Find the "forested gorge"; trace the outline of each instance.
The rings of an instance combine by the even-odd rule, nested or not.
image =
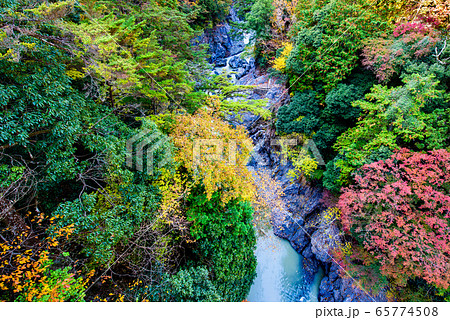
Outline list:
[[[0,0],[0,301],[244,301],[256,275],[255,251],[259,215],[263,214],[255,180],[247,166],[253,146],[247,128],[232,121],[235,115],[254,114],[282,139],[313,140],[326,164],[321,165],[311,152],[305,152],[300,145],[282,153],[290,159],[293,181],[323,190],[327,211],[317,217],[317,225],[332,220],[341,233],[328,253],[341,268],[341,277],[352,276],[373,296],[381,292],[391,301],[449,301],[450,297],[450,4],[449,0],[219,0],[83,1]],[[235,31],[244,30],[253,35],[252,53],[258,70],[265,72],[286,88],[283,103],[267,107],[267,100],[244,99],[254,87],[236,84],[227,76],[214,74],[210,48],[201,39],[205,31],[219,27],[229,17],[231,6],[242,22],[230,23]],[[199,142],[209,139],[222,140],[225,160],[213,157],[215,151],[207,147],[198,159],[195,151]],[[130,160],[129,141],[148,144],[153,154],[140,159],[135,153]],[[151,162],[151,170],[136,170],[143,161]]]

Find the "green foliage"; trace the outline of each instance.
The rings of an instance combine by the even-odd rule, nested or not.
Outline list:
[[[277,126],[277,130],[288,134],[293,132],[302,133],[308,135],[312,135],[315,129],[317,129],[321,123],[318,114],[320,114],[319,102],[314,91],[304,91],[306,92],[296,93],[289,105],[285,105],[279,108],[277,116],[278,118],[276,126]]]
[[[448,109],[436,109],[429,113],[424,112],[425,107],[434,100],[442,100],[444,92],[436,89],[438,84],[433,75],[425,76],[415,74],[406,76],[403,80],[405,85],[388,89],[386,86],[377,85],[372,88],[371,93],[366,95],[366,100],[359,100],[353,105],[362,109],[362,115],[356,126],[350,129],[340,136],[335,146],[341,155],[345,155],[345,159],[336,163],[341,169],[340,183],[347,183],[350,172],[371,160],[370,157],[380,152],[385,153],[382,149],[392,151],[406,146],[422,150],[428,150],[442,148],[448,145],[448,129],[447,120],[449,116]]]
[[[338,166],[336,164],[339,159],[340,159],[340,155],[339,155],[330,161],[326,164],[326,169],[323,174],[323,186],[333,193],[334,194],[338,194],[340,190],[342,185],[339,182],[340,174],[340,170]]]
[[[229,12],[230,6],[232,2],[231,0],[198,0],[197,3],[200,6],[201,10],[199,13],[199,21],[206,21],[217,22],[221,21],[225,19]]]
[[[5,151],[23,165],[30,161],[34,163],[33,168],[38,168],[33,174],[34,181],[40,181],[37,187],[40,197],[47,200],[43,203],[45,211],[54,209],[54,204],[64,198],[70,197],[88,180],[100,181],[103,172],[122,165],[125,141],[120,141],[119,136],[130,132],[117,118],[109,107],[95,103],[78,90],[66,72],[65,59],[64,53],[37,39],[30,39],[35,43],[34,50],[27,53],[27,61],[22,63],[0,58],[0,85],[2,98],[0,103],[2,110],[0,144]],[[114,168],[116,175],[121,173]],[[61,191],[66,194],[57,195]]]
[[[246,27],[251,29],[255,31],[256,37],[264,39],[270,36],[270,20],[273,13],[274,8],[272,4],[272,0],[256,0],[252,6],[250,12],[246,14]]]
[[[206,46],[197,43],[203,27],[211,27],[226,19],[232,0],[163,1],[56,1],[0,0],[0,198],[2,235],[0,246],[0,297],[6,300],[35,301],[74,301],[97,295],[94,300],[113,299],[135,301],[243,301],[255,277],[255,234],[251,222],[254,185],[245,168],[247,149],[238,143],[240,167],[222,164],[195,166],[192,161],[192,143],[198,138],[234,137],[243,143],[248,138],[244,129],[227,124],[223,121],[248,111],[268,120],[267,101],[246,99],[251,86],[234,85],[224,76],[211,76],[206,59]],[[449,245],[431,234],[439,229],[433,223],[442,209],[428,210],[426,220],[419,214],[438,200],[426,191],[438,184],[424,182],[421,191],[410,196],[408,186],[417,186],[431,175],[420,174],[407,186],[385,199],[387,190],[377,190],[397,174],[400,182],[406,177],[393,169],[407,161],[388,162],[400,148],[408,148],[418,160],[423,151],[448,148],[450,144],[449,49],[445,40],[449,5],[432,2],[379,1],[374,5],[367,0],[307,0],[303,1],[237,0],[233,3],[239,15],[246,18],[243,28],[256,30],[255,59],[275,67],[281,79],[287,79],[292,100],[278,109],[276,131],[313,139],[327,162],[326,171],[317,170],[317,162],[303,151],[289,153],[295,169],[290,174],[319,178],[323,171],[323,186],[336,194],[346,190],[343,207],[345,226],[352,226],[356,242],[346,270],[367,282],[371,288],[380,288],[396,278],[403,287],[397,290],[399,300],[449,300],[445,259],[436,260]],[[425,234],[438,244],[426,250],[428,266],[398,237],[385,236],[402,231],[389,225],[380,228],[380,209],[383,217],[408,207],[407,217],[417,217],[410,228],[425,224],[413,241]],[[153,150],[153,175],[126,167],[126,140],[146,130],[150,133],[134,145],[152,136],[145,150]],[[382,240],[415,258],[404,262],[380,244]],[[15,232],[29,229],[38,237],[10,244]],[[92,292],[86,294],[86,283],[94,273],[103,274],[102,285],[89,287]],[[425,168],[423,160],[407,168],[409,175]],[[449,188],[445,173],[440,191],[444,200]],[[402,277],[401,270],[406,264],[417,277]],[[359,188],[340,189],[357,178]],[[395,200],[405,206],[394,205],[386,211],[385,206]],[[387,162],[394,167],[379,172]],[[361,198],[379,191],[376,198]],[[393,24],[401,18],[411,22]],[[363,188],[366,183],[376,183],[369,188]],[[436,279],[438,263],[441,279]],[[373,85],[377,78],[383,85]]]
[[[326,92],[331,90],[341,81],[346,78],[357,65],[358,61],[358,50],[362,48],[363,40],[385,31],[389,27],[373,12],[370,1],[362,0],[355,1],[339,0],[322,0],[320,1],[301,1],[298,6],[297,21],[291,32],[293,37],[296,41],[294,48],[287,62],[286,72],[291,76],[290,83],[299,89],[312,89],[312,85],[319,80]]]
[[[255,238],[251,223],[252,210],[248,204],[234,200],[226,206],[215,198],[207,202],[205,192],[197,194],[193,203],[187,200],[188,189],[198,181],[172,160],[173,146],[165,134],[174,131],[175,119],[181,116],[194,127],[202,116],[192,116],[202,106],[219,107],[222,113],[250,111],[267,118],[271,115],[264,107],[268,101],[231,101],[244,96],[252,87],[235,86],[219,77],[210,80],[205,46],[196,44],[194,39],[202,33],[201,27],[219,23],[228,13],[231,0],[182,2],[173,0],[136,2],[119,1],[37,1],[8,0],[0,2],[0,203],[8,205],[8,213],[15,219],[6,219],[1,211],[2,241],[30,221],[35,232],[35,213],[45,212],[49,219],[36,235],[44,242],[61,235],[62,230],[71,230],[52,244],[50,253],[32,269],[22,261],[33,259],[24,247],[24,256],[17,260],[18,267],[1,273],[6,297],[18,297],[13,279],[24,275],[30,289],[18,300],[80,300],[87,296],[96,300],[114,300],[112,292],[119,293],[118,299],[142,300],[191,301],[240,301],[245,298],[254,276],[256,262],[253,253]],[[128,168],[126,140],[145,131],[149,132],[134,144],[145,144],[143,160],[132,155],[132,163],[152,161],[153,175]],[[104,275],[101,286],[89,286],[90,293],[86,296],[86,280],[95,273]],[[232,127],[214,117],[217,124],[233,132]],[[69,272],[79,266],[83,269],[79,277]],[[238,138],[246,139],[245,130],[238,129]],[[39,285],[38,277],[46,277],[45,288]],[[202,201],[209,204],[210,212],[203,210]],[[107,279],[109,272],[114,275],[114,285]],[[181,168],[178,176],[172,174],[175,167]],[[152,159],[146,158],[147,151],[153,151]],[[230,183],[236,184],[234,177],[228,176]],[[217,188],[225,181],[221,175]],[[217,94],[207,98],[207,91]],[[181,158],[191,163],[185,153]],[[246,188],[252,180],[245,178]],[[10,247],[2,246],[7,255]],[[189,139],[184,133],[179,139]],[[212,130],[210,122],[205,129]]]
[[[441,50],[445,48],[444,41],[444,35],[431,28],[425,24],[416,22],[397,25],[393,33],[381,38],[373,39],[367,42],[363,50],[363,65],[374,72],[380,82],[385,83],[401,74],[411,66],[423,64],[438,67],[442,65],[436,55],[434,48]],[[441,53],[442,60],[447,54],[444,49]]]
[[[442,288],[438,290],[437,295],[442,298],[445,302],[450,302],[450,289],[442,289]]]
[[[124,245],[145,222],[153,221],[158,207],[158,188],[148,184],[149,180],[145,175],[141,178],[134,174],[130,170],[122,167],[125,154],[123,147],[119,149],[120,159],[116,164],[112,157],[109,158],[109,165],[107,173],[107,185],[99,191],[88,194],[84,193],[78,199],[61,203],[52,215],[57,218],[58,223],[49,232],[54,232],[65,226],[73,225],[75,229],[70,239],[83,246],[82,252],[88,259],[90,264],[94,266],[103,266],[109,263],[115,258],[116,248],[119,244]],[[156,176],[162,165],[169,166],[172,146],[163,138],[151,141],[149,147],[153,149],[153,159],[148,159],[144,157],[143,162],[152,160],[153,172]],[[160,134],[155,124],[146,119],[140,129],[148,131],[147,137],[153,134]]]
[[[83,246],[82,253],[88,258],[91,265],[100,267],[112,262],[115,257],[116,251],[116,247],[119,243],[125,245],[142,223],[151,220],[154,216],[154,212],[156,204],[155,191],[148,187],[131,185],[129,187],[121,186],[119,190],[105,194],[84,194],[82,198],[71,202],[62,203],[54,213],[58,222],[55,227],[49,230],[51,234],[62,227],[73,225],[74,231],[70,239]]]
[[[176,274],[163,274],[158,280],[143,286],[141,281],[137,281],[131,285],[125,294],[124,301],[139,301],[190,302],[218,302],[223,301],[211,280],[207,267],[203,266],[193,267],[184,266]]]
[[[265,108],[268,101],[267,99],[260,99],[256,100],[247,98],[251,89],[255,88],[255,86],[247,85],[236,85],[232,83],[226,75],[216,75],[209,81],[205,83],[205,89],[214,94],[220,101],[219,109],[223,114],[225,116],[235,116],[239,118],[243,112],[249,112],[253,114],[261,116],[262,118],[266,120],[271,117],[271,112]]]
[[[312,138],[319,149],[327,159],[331,158],[333,153],[331,147],[336,141],[339,135],[353,125],[359,115],[360,108],[353,106],[352,102],[363,97],[368,84],[362,85],[357,85],[359,78],[367,78],[363,76],[359,75],[349,79],[348,83],[341,83],[327,94],[323,103],[320,102],[317,92],[309,90],[301,92],[296,92],[289,105],[285,105],[280,107],[277,114],[278,120],[276,125],[279,132],[290,133],[301,133]]]
[[[449,290],[442,289],[438,289],[434,286],[427,283],[423,279],[415,278],[416,279],[409,280],[406,287],[402,288],[398,288],[396,292],[393,293],[395,297],[398,301],[405,302],[412,302],[410,301],[419,302],[449,302],[450,294]]]
[[[9,186],[19,181],[23,178],[24,174],[24,167],[10,166],[3,164],[1,165],[0,166],[0,190],[5,189]],[[4,194],[0,194],[1,197]]]
[[[251,9],[255,1],[253,0],[234,0],[233,3],[233,5],[239,17],[243,18],[241,19],[245,18],[245,16]]]
[[[170,286],[170,293],[173,297],[173,301],[198,302],[219,302],[221,299],[209,277],[208,270],[204,267],[190,267],[192,268],[181,270],[167,280]]]
[[[44,270],[41,277],[45,277],[45,283],[36,283],[36,285],[29,288],[30,291],[35,290],[35,292],[42,292],[46,290],[45,287],[58,290],[55,292],[50,292],[36,299],[32,299],[33,302],[45,302],[54,301],[55,297],[57,301],[74,302],[84,302],[86,288],[82,277],[75,277],[73,273],[70,272],[71,267],[67,267],[59,269],[58,268],[54,269],[54,262],[51,260],[47,260],[42,266]],[[30,301],[28,292],[19,295],[15,301],[23,302]]]
[[[171,50],[179,50],[179,56],[187,55],[187,44],[195,34],[192,30],[184,30],[190,27],[180,24],[182,32],[173,27],[174,23],[163,22],[156,26],[149,26],[146,19],[155,19],[155,13],[151,10],[144,14],[127,16],[117,16],[112,12],[107,14],[102,12],[106,9],[101,7],[93,10],[89,10],[91,15],[98,18],[83,20],[79,23],[67,23],[65,27],[75,34],[80,47],[77,55],[86,60],[91,60],[92,48],[98,48],[94,54],[95,62],[93,61],[86,66],[87,70],[107,82],[102,95],[109,98],[111,105],[137,102],[151,110],[155,111],[160,108],[175,107],[182,104],[184,94],[189,94],[193,89],[194,84],[189,77],[186,67],[187,60],[177,58]],[[171,15],[174,20],[183,21],[183,17],[174,15],[173,10],[163,9],[157,13]],[[164,36],[164,41],[158,40]]]
[[[191,232],[197,243],[196,253],[201,257],[201,262],[209,267],[209,272],[213,275],[211,279],[219,295],[226,301],[241,301],[245,299],[255,276],[256,260],[253,252],[256,244],[255,234],[251,223],[253,210],[249,204],[235,200],[230,202],[225,207],[221,202],[219,193],[216,192],[209,202],[205,194],[196,195],[191,198],[191,204],[187,214],[188,219],[192,221]]]
[[[349,85],[341,83],[337,85],[337,87],[329,92],[325,98],[325,102],[326,106],[323,111],[323,116],[337,121],[341,120],[343,122],[348,120],[353,121],[359,117],[360,109],[356,107],[352,106],[352,102],[360,99],[363,97],[364,89],[356,86],[352,84]]]

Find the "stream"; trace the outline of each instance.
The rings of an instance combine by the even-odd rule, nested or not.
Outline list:
[[[317,302],[318,291],[321,279],[323,275],[321,272],[317,273],[313,282],[309,287],[305,282],[302,267],[302,256],[296,252],[288,241],[280,238],[273,234],[273,232],[269,232],[264,236],[259,236],[257,240],[257,248],[255,252],[257,259],[257,275],[248,295],[247,300],[251,302],[273,302],[312,301]]]
[[[306,281],[303,266],[303,257],[295,251],[290,242],[275,235],[270,221],[266,221],[265,231],[258,233],[255,255],[257,259],[256,277],[246,300],[256,302],[318,301],[319,286],[323,276],[323,272],[320,268],[312,280]],[[251,34],[245,32],[239,41],[232,40],[228,37],[229,27],[225,26],[212,36],[209,41],[213,49],[212,54],[215,65],[211,73],[217,75],[222,74],[227,75],[231,82],[240,85],[254,85],[265,90],[263,95],[255,95],[255,90],[248,99],[261,99],[265,98],[269,99],[268,107],[276,100],[284,88],[282,85],[274,85],[272,80],[264,71],[256,70],[254,60],[248,53],[252,46]],[[282,203],[276,191],[267,180],[258,181],[258,191],[265,199],[267,203],[275,201]],[[252,165],[248,167],[255,176],[273,174],[267,166]],[[287,215],[286,210],[277,210],[277,205],[268,205],[271,209],[270,216]],[[249,126],[254,116],[247,116],[243,123]],[[217,54],[223,51],[225,47],[232,54]]]

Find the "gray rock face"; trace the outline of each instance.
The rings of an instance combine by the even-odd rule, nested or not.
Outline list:
[[[245,68],[247,65],[247,61],[243,59],[242,59],[238,56],[234,56],[229,60],[229,64],[232,69]]]
[[[271,139],[276,138],[275,131],[271,122],[267,122],[255,115],[247,113],[242,115],[242,120],[235,120],[231,117],[233,124],[241,124],[247,127],[255,146],[254,150],[255,155],[248,165],[256,169],[262,167],[270,171],[273,179],[281,185],[283,192],[281,198],[285,211],[281,217],[272,217],[273,230],[276,235],[289,241],[294,249],[304,257],[303,262],[306,284],[311,283],[320,267],[325,271],[325,275],[320,284],[319,293],[319,301],[387,301],[386,296],[382,291],[377,297],[372,297],[359,288],[351,278],[341,277],[338,266],[328,255],[329,251],[335,247],[339,240],[339,231],[335,224],[323,225],[317,223],[326,208],[322,203],[322,189],[304,183],[292,181],[288,174],[293,165],[281,161],[277,147],[271,145]],[[284,86],[276,84],[267,73],[256,68],[254,58],[248,61],[241,59],[238,55],[228,60],[230,67],[236,73],[237,85],[253,85],[257,87],[248,95],[252,99],[269,99],[267,108],[272,107],[276,110],[279,106],[288,103],[290,98],[286,91]],[[242,38],[233,39],[230,34],[231,26],[226,22],[221,25],[207,31],[197,40],[201,43],[209,43],[210,63],[214,63],[218,67],[226,67],[226,58],[238,54],[244,50],[245,46]],[[230,12],[229,21],[239,21],[233,9]]]
[[[353,301],[358,302],[373,302],[371,301],[383,302],[387,301],[386,292],[382,291],[376,295],[370,295],[361,288],[356,281],[348,277],[342,278],[339,273],[339,267],[336,263],[332,263],[327,276],[322,279],[319,289],[319,301],[328,302],[338,301],[351,302]]]
[[[233,44],[230,51],[230,56],[236,55],[243,52],[246,46],[243,40],[243,37],[241,36],[237,36],[236,38],[231,40]]]
[[[242,34],[231,35],[231,27],[227,22],[223,22],[222,24],[214,27],[214,28],[205,30],[204,35],[199,36],[194,43],[203,44],[208,44],[209,46],[208,52],[207,52],[210,56],[209,63],[216,63],[217,60],[226,58],[240,53],[244,51],[245,47],[244,38]]]
[[[230,20],[234,22],[242,22],[238,16],[233,6],[231,6],[230,9],[229,14],[229,18],[228,16],[229,20]]]
[[[319,301],[328,302],[335,302],[333,288],[332,282],[329,279],[329,277],[325,276],[322,280],[320,284],[319,291]]]
[[[315,254],[316,258],[325,263],[328,263],[332,261],[330,254],[331,251],[339,246],[341,242],[339,234],[339,230],[335,224],[317,230],[312,234],[311,238],[311,242],[312,252]]]
[[[227,63],[226,59],[224,59],[220,58],[222,59],[217,59],[215,62],[215,66],[218,67],[224,67],[228,64]]]

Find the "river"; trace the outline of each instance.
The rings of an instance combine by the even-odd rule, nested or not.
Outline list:
[[[302,256],[295,251],[287,240],[282,239],[278,237],[270,230],[266,235],[259,236],[257,240],[257,247],[255,253],[257,260],[257,274],[248,296],[247,300],[251,302],[280,302],[303,301],[317,301],[318,292],[320,281],[323,275],[320,271],[316,276],[312,284],[308,286],[305,282],[302,271]]]
[[[257,245],[255,253],[258,262],[256,270],[257,275],[252,286],[247,298],[248,301],[263,302],[304,301],[317,301],[320,282],[323,276],[321,272],[317,273],[313,282],[307,284],[304,278],[302,263],[302,256],[293,249],[289,241],[279,238],[272,232],[272,225],[266,226],[264,232],[258,232]],[[242,71],[242,69],[234,68],[230,66],[232,60],[238,58],[250,64],[250,56],[244,57],[241,52],[224,59],[227,64],[214,68],[213,73],[218,74],[228,74],[231,82],[237,83],[236,71]],[[259,186],[259,191],[265,199],[267,203],[273,202],[282,203],[276,196],[277,191],[273,189],[271,179],[263,179],[258,182]],[[252,44],[250,40],[250,34],[244,33],[244,42],[247,48]],[[260,174],[258,165],[251,169],[257,176]],[[280,212],[269,212],[271,216]],[[241,81],[239,84],[248,84]],[[270,205],[269,206],[275,207],[278,205]],[[266,74],[261,77],[268,77]]]
[[[272,179],[270,170],[267,166],[253,165],[249,167],[257,181],[259,195],[264,198],[268,219],[265,219],[263,228],[258,228],[257,246],[255,252],[257,260],[256,277],[247,298],[248,301],[259,302],[317,301],[320,282],[323,276],[321,269],[316,275],[313,281],[305,281],[302,262],[304,258],[294,250],[289,241],[280,238],[275,235],[271,223],[274,216],[277,220],[289,213],[284,209],[280,195],[283,191]],[[216,67],[212,70],[212,74],[226,74],[232,83],[236,83],[240,85],[256,85],[260,88],[263,84],[268,91],[265,97],[269,100],[268,106],[273,103],[276,96],[270,94],[272,88],[272,93],[281,92],[283,87],[279,85],[275,87],[269,76],[264,72],[255,72],[255,65],[249,54],[253,44],[251,34],[243,32],[242,40],[236,44],[232,41],[226,42],[232,45],[228,47],[231,52],[239,46],[243,51],[227,57],[221,56]],[[254,77],[242,76],[253,72],[258,73]],[[223,39],[227,35],[222,33],[214,36]],[[215,47],[221,47],[216,42]],[[210,41],[216,41],[213,37]]]

